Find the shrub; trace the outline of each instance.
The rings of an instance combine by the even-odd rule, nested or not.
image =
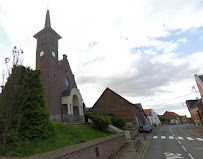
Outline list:
[[[40,71],[34,71],[29,68],[22,66],[14,66],[12,70],[12,74],[10,75],[6,84],[2,91],[3,108],[2,125],[4,128],[4,134],[8,134],[8,135],[13,141],[13,135],[18,136],[23,138],[27,138],[31,139],[37,137],[42,138],[54,133],[54,128],[50,119],[48,110],[45,104],[44,94],[40,78]],[[2,140],[4,140],[4,146],[6,143],[6,137]]]
[[[112,125],[113,125],[119,128],[123,129],[126,123],[125,120],[122,119],[115,116],[113,116],[111,120],[112,121]]]
[[[94,121],[94,126],[95,128],[103,131],[104,130],[106,130],[111,122],[111,119],[112,117],[105,114],[106,113],[99,112],[93,111],[95,112],[86,112],[85,115],[87,117],[91,119],[92,119],[93,123]]]

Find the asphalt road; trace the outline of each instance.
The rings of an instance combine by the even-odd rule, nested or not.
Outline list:
[[[148,146],[148,147],[143,158],[144,159],[184,159],[203,159],[203,139],[197,136],[186,131],[184,128],[187,125],[171,125],[169,126],[160,126],[154,134],[152,139]]]

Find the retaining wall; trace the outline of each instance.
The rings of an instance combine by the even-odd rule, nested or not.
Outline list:
[[[89,141],[75,145],[67,147],[41,154],[34,155],[26,158],[27,159],[75,159],[73,158],[82,159],[107,159],[110,157],[120,149],[126,142],[126,138],[123,132],[122,134],[118,134],[105,137],[94,140]]]

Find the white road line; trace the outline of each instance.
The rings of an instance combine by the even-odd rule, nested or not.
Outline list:
[[[194,139],[190,137],[185,137],[189,140],[194,140]]]
[[[178,137],[178,139],[183,140],[185,140],[181,137]]]
[[[191,154],[187,154],[189,155],[191,159],[194,159]]]
[[[157,136],[153,136],[153,139],[157,139],[159,137]]]
[[[203,141],[203,139],[201,138],[195,138],[198,139],[196,140]]]
[[[181,143],[178,139],[178,142],[181,146]]]
[[[169,139],[174,139],[174,137],[173,136],[169,136]]]
[[[186,152],[187,150],[183,145],[182,147]]]
[[[165,136],[161,136],[161,139],[165,139]]]

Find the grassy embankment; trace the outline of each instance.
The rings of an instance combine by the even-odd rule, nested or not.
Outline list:
[[[42,140],[38,139],[37,139],[30,141],[25,142],[15,146],[16,147],[12,147],[8,145],[9,151],[6,155],[7,156],[25,157],[28,156],[41,153],[46,152],[60,148],[70,146],[78,143],[81,141],[85,141],[94,140],[94,139],[103,137],[108,136],[113,134],[115,133],[109,132],[103,132],[93,128],[92,125],[66,125],[59,123],[54,123],[55,131],[56,131],[56,135]],[[2,155],[0,149],[0,156]]]

